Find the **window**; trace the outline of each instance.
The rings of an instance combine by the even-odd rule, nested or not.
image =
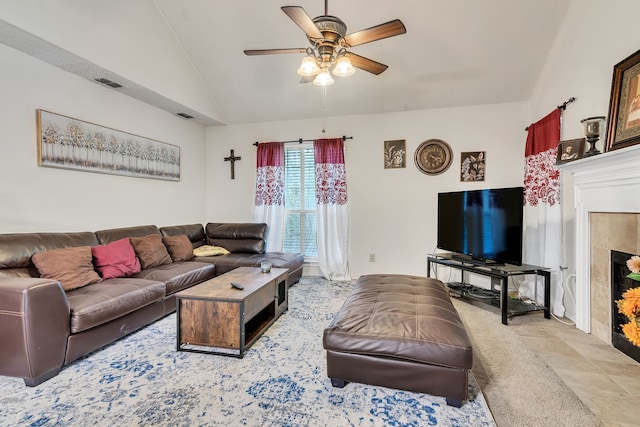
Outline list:
[[[285,224],[283,252],[301,252],[307,260],[317,258],[316,229],[316,208],[315,185],[314,149],[312,144],[298,144],[291,147],[285,147]]]

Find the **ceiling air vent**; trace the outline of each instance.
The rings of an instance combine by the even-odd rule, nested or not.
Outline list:
[[[97,78],[94,80],[98,82],[113,88],[120,88],[124,86],[105,78]]]
[[[182,113],[177,113],[177,115],[187,119],[191,119],[195,117],[193,116],[192,116],[186,113],[184,113],[180,112]]]

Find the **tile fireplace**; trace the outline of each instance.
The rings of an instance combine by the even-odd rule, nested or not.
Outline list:
[[[611,331],[614,326],[615,311],[613,304],[613,299],[619,299],[621,295],[616,295],[612,286],[616,280],[616,276],[621,276],[626,269],[626,259],[638,253],[638,237],[640,233],[640,213],[593,212],[589,215],[590,223],[590,284],[589,288],[591,296],[590,301],[590,311],[591,333],[608,344],[613,344]],[[622,276],[623,285],[628,287],[633,281]]]
[[[576,327],[584,332],[591,333],[603,341],[611,344],[612,305],[610,262],[610,251],[615,250],[633,254],[640,254],[640,165],[640,144],[628,148],[613,151],[571,162],[560,166],[561,171],[572,173],[575,211]]]

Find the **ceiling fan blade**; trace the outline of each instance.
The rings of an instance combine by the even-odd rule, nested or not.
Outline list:
[[[313,21],[301,6],[284,6],[280,8],[305,32],[305,34],[310,38],[323,38],[322,34],[315,25]]]
[[[310,83],[314,80],[316,76],[314,75],[312,76],[302,76],[299,83],[303,84],[306,83]]]
[[[295,53],[305,53],[307,49],[303,48],[290,48],[286,49],[272,49],[250,50],[244,50],[245,55],[251,56],[260,55],[280,54]]]
[[[403,23],[398,19],[353,33],[344,37],[344,41],[348,47],[351,47],[394,36],[406,33],[406,29]]]
[[[356,67],[373,74],[378,75],[385,71],[389,67],[383,64],[361,56],[347,51],[346,55],[349,59],[354,67]]]

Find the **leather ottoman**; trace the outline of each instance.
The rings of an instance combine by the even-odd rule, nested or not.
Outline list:
[[[468,397],[468,371],[472,366],[472,346],[464,326],[452,303],[445,285],[437,279],[416,276],[379,274],[361,276],[340,310],[324,332],[323,344],[327,354],[327,373],[334,387],[344,387],[349,381],[447,397],[447,404],[459,407]]]

